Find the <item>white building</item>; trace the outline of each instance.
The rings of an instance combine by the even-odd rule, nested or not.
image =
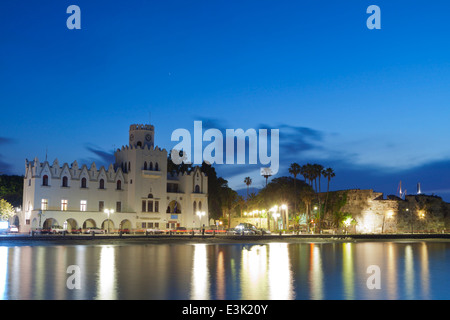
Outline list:
[[[23,209],[20,219],[20,232],[28,232],[37,228],[47,228],[53,225],[61,225],[69,230],[96,227],[112,231],[120,229],[139,230],[154,228],[163,230],[181,227],[191,228],[209,224],[207,177],[198,167],[186,174],[172,175],[167,173],[167,151],[154,146],[154,127],[150,125],[131,125],[129,132],[129,145],[123,147],[115,152],[115,163],[98,169],[94,162],[89,168],[85,165],[79,166],[76,161],[69,166],[66,162],[61,166],[57,159],[51,164],[46,161],[41,163],[36,157],[33,161],[26,160],[26,170],[24,180]],[[106,214],[105,209],[114,211]],[[204,212],[204,216],[199,215],[198,212]]]

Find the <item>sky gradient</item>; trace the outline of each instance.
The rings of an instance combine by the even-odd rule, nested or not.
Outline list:
[[[205,128],[232,129],[266,128],[280,130],[280,170],[277,176],[286,175],[290,163],[319,163],[336,171],[330,189],[365,188],[395,195],[400,179],[408,194],[416,193],[416,183],[421,182],[423,193],[439,195],[450,202],[450,145],[448,141],[450,134],[450,51],[448,15],[450,4],[444,1],[264,1],[49,1],[21,1],[5,0],[0,2],[0,99],[1,107],[0,138],[0,173],[23,175],[25,159],[38,158],[70,163],[106,165],[112,160],[113,150],[127,144],[129,124],[150,123],[155,125],[155,144],[168,150],[177,144],[170,140],[171,133],[180,127],[193,131],[194,120],[202,120]],[[265,185],[258,166],[220,165],[216,170],[236,189],[245,189],[244,178],[250,176],[256,189]],[[81,8],[81,30],[68,30],[66,8],[73,3]],[[373,4],[381,7],[381,30],[368,30],[366,8]]]

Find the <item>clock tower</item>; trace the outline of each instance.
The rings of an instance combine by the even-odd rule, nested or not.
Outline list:
[[[147,146],[150,148],[154,148],[154,126],[152,125],[134,124],[130,126],[129,135],[129,145],[135,147],[135,148]]]

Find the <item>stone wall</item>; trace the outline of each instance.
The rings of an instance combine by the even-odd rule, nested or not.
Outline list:
[[[346,204],[341,208],[341,212],[349,213],[354,220],[354,224],[350,227],[348,231],[354,233],[375,233],[432,232],[442,232],[450,227],[450,204],[443,201],[441,197],[425,195],[413,195],[407,196],[403,199],[395,196],[389,196],[385,199],[382,193],[375,192],[372,190],[365,190],[354,189],[350,190],[336,191],[337,195],[346,193]]]

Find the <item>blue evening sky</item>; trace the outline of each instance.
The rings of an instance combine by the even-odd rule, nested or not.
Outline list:
[[[129,124],[151,122],[156,128],[156,145],[169,150],[177,144],[169,139],[176,128],[185,128],[192,132],[194,120],[202,120],[205,127],[222,129],[257,128],[280,129],[280,170],[276,176],[286,175],[290,163],[319,163],[336,171],[330,189],[367,188],[394,195],[400,180],[409,193],[415,193],[417,181],[422,183],[422,192],[439,195],[450,201],[450,125],[450,26],[448,22],[449,1],[315,0],[306,1],[228,0],[189,1],[155,0],[102,1],[90,0],[31,1],[1,0],[0,5],[0,173],[23,174],[25,159],[44,159],[47,151],[50,163],[57,157],[60,162],[107,165],[114,149],[128,143]],[[250,175],[256,188],[265,185],[258,166],[221,165],[216,168],[234,189],[246,188],[242,180]],[[68,30],[66,8],[73,3],[81,8],[81,30]],[[381,30],[368,30],[366,8],[374,3],[381,8]]]

